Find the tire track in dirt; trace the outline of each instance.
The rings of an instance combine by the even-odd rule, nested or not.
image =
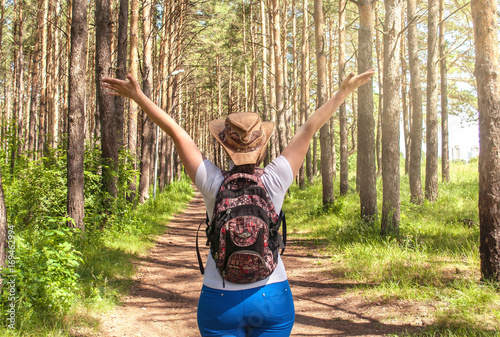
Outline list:
[[[195,244],[198,225],[205,217],[205,208],[201,195],[197,192],[184,212],[175,216],[167,226],[165,234],[157,238],[156,246],[151,250],[146,258],[140,259],[136,262],[138,271],[129,294],[123,300],[123,304],[101,318],[98,336],[109,337],[121,336],[166,337],[172,336],[192,337],[199,336],[196,319],[197,303],[202,284],[202,277],[199,272]],[[401,302],[385,304],[368,302],[346,290],[353,285],[337,282],[329,267],[329,258],[318,253],[315,245],[291,236],[283,258],[295,301],[296,321],[291,336],[381,336],[406,330],[415,330],[420,323],[413,315],[413,307]],[[200,248],[204,261],[209,250],[205,246],[205,234],[200,230]]]

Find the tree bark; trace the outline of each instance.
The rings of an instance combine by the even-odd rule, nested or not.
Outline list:
[[[376,162],[377,170],[376,177],[380,177],[382,173],[382,164],[381,143],[382,123],[383,101],[383,38],[380,37],[381,34],[379,30],[376,30],[376,51],[377,59],[378,79],[379,94],[378,101],[378,105],[376,133]],[[378,10],[376,8],[375,13],[375,22],[379,22],[378,14]]]
[[[358,89],[358,119],[357,136],[358,140],[357,165],[360,202],[361,215],[363,219],[370,221],[377,217],[376,167],[375,148],[375,123],[373,115],[373,81],[371,80]],[[372,0],[362,0],[358,2],[360,21],[358,36],[359,45],[358,48],[358,73],[361,73],[373,67],[372,62],[373,45],[372,45],[374,25],[373,16],[374,16]]]
[[[120,0],[119,14],[118,18],[117,47],[117,60],[116,77],[123,80],[126,76],[127,68],[127,44],[128,22],[128,15],[129,0]],[[118,118],[119,115],[120,120],[118,125],[115,127],[119,127],[123,128],[124,121],[123,121],[125,101],[123,97],[118,96],[114,98],[115,111]],[[133,75],[136,76],[135,72]]]
[[[3,189],[1,171],[0,169],[0,268],[4,267],[7,257],[7,252],[8,244],[7,240],[8,236],[8,227],[6,210],[5,203],[5,199]]]
[[[67,208],[68,214],[74,221],[74,226],[84,230],[84,170],[83,166],[84,160],[84,140],[85,110],[85,102],[86,82],[81,80],[86,77],[87,31],[87,11],[86,6],[87,2],[83,0],[73,0],[72,8],[71,29],[71,47],[69,72],[68,125],[67,176],[68,185]]]
[[[284,99],[283,106],[284,104],[282,121],[284,122],[284,134],[285,138],[283,150],[287,145],[292,137],[292,131],[291,112],[289,80],[289,64],[288,60],[289,56],[288,51],[288,42],[287,38],[288,34],[288,15],[287,17],[288,7],[287,0],[285,0],[284,5],[281,11],[282,16],[280,34],[282,34],[281,40],[282,44],[281,46],[282,50],[281,55],[282,55],[283,73],[283,97]]]
[[[279,154],[283,151],[287,144],[285,120],[284,97],[284,81],[283,58],[281,43],[280,28],[281,28],[280,21],[280,9],[279,0],[271,0],[272,8],[271,6],[273,42],[273,46],[275,63],[275,85],[276,107],[277,125],[279,148]]]
[[[400,111],[400,101],[399,97],[400,79],[399,75],[400,59],[400,46],[398,42],[398,38],[401,30],[401,0],[385,0],[385,25],[386,31],[384,37],[384,89],[382,135],[382,168],[383,190],[383,200],[381,226],[381,230],[382,234],[398,234],[399,230],[400,212],[400,188],[399,149],[400,127],[399,121]]]
[[[309,81],[310,61],[309,56],[308,17],[308,13],[307,8],[308,4],[308,0],[304,0],[303,5],[302,47],[301,48],[301,69],[300,102],[300,125],[304,124],[309,116],[310,112],[309,97],[310,92]],[[310,145],[306,157],[306,163],[301,166],[299,173],[299,187],[304,190],[305,187],[306,167],[311,168],[310,158],[311,160]],[[308,175],[312,177],[312,169],[311,169]]]
[[[407,69],[406,56],[406,41],[403,37],[399,39],[400,45],[400,52],[401,74],[400,78],[401,96],[401,104],[403,130],[404,144],[405,153],[404,160],[405,158],[404,174],[407,175],[409,171],[409,163],[411,155],[410,132],[410,111],[408,101]],[[404,7],[402,4],[401,8],[402,12],[400,16],[401,20],[401,27],[404,27],[405,21],[404,14]]]
[[[170,2],[170,17],[168,21],[168,71],[166,83],[167,85],[167,98],[165,111],[176,121],[176,117],[173,112],[174,102],[174,78],[172,78],[172,74],[175,68],[174,65],[174,55],[175,49],[174,45],[175,21],[175,13],[176,13],[178,4],[175,2]],[[171,184],[173,180],[174,158],[174,145],[171,137],[166,137],[167,144],[165,160],[166,158],[166,174],[165,181],[167,185]]]
[[[448,118],[448,103],[447,80],[446,48],[446,43],[444,35],[445,33],[444,8],[444,0],[439,0],[439,55],[440,59],[441,97],[441,130],[442,138],[441,136],[442,144],[441,154],[442,162],[442,180],[446,182],[450,182],[449,152]]]
[[[421,167],[422,145],[422,99],[420,79],[420,64],[418,54],[418,36],[416,24],[416,0],[407,0],[408,22],[408,50],[410,74],[410,88],[412,107],[411,119],[412,118],[410,134],[411,152],[409,171],[410,199],[411,203],[420,204],[423,202],[423,194],[421,180]]]
[[[24,1],[15,2],[15,16],[13,37],[14,41],[14,61],[13,59],[14,92],[12,118],[13,132],[12,134],[13,138],[13,145],[11,149],[11,172],[13,172],[14,167],[17,156],[21,154],[21,149],[23,134],[23,85],[23,69],[24,57],[22,45],[23,33],[23,7]]]
[[[48,10],[47,45],[48,45],[47,52],[46,96],[47,102],[47,110],[46,138],[44,146],[44,153],[48,153],[48,149],[53,149],[55,144],[56,131],[55,127],[56,123],[55,94],[55,52],[56,54],[55,46],[57,40],[55,34],[56,30],[55,29],[55,1],[49,1]]]
[[[292,98],[292,122],[294,126],[293,134],[295,134],[298,129],[299,125],[300,114],[299,110],[298,89],[299,73],[298,75],[299,67],[300,52],[298,49],[297,44],[298,40],[297,31],[297,9],[296,0],[292,0],[292,37],[291,35],[292,43],[293,66],[292,77],[292,81],[293,83],[291,96]]]
[[[140,172],[141,172],[139,187],[139,202],[144,203],[149,197],[149,186],[151,166],[151,159],[153,151],[154,137],[154,123],[143,111],[142,116],[141,152]],[[142,27],[143,31],[143,50],[144,62],[142,80],[143,78],[142,89],[146,96],[152,98],[153,73],[152,56],[153,37],[151,33],[151,27],[152,19],[151,14],[152,2],[150,1],[145,2],[142,9],[143,17],[143,23]]]
[[[117,197],[117,181],[113,174],[117,171],[119,151],[123,140],[123,130],[119,127],[115,127],[117,120],[115,112],[114,97],[106,94],[101,87],[101,81],[103,77],[109,77],[112,68],[111,59],[111,31],[110,8],[110,0],[96,0],[95,22],[96,40],[96,92],[101,128],[101,140],[102,156],[105,163],[103,167],[103,173],[104,185],[107,192],[113,197]]]
[[[437,78],[438,34],[438,5],[437,0],[428,0],[428,40],[427,73],[427,95],[426,118],[426,169],[425,192],[425,197],[430,201],[435,201],[438,196],[438,130],[437,107],[437,97],[438,93],[437,86]]]
[[[254,9],[252,4],[250,8],[251,19],[250,28],[251,38],[252,60],[251,74],[250,75],[251,81],[250,88],[251,86],[250,101],[250,109],[255,112],[259,111],[259,107],[257,99],[258,86],[257,77],[257,71],[258,73],[257,67],[258,63],[257,44],[256,40],[257,36],[258,26]]]
[[[41,51],[41,46],[40,42],[42,37],[43,23],[43,14],[44,16],[43,6],[44,0],[39,0],[38,3],[36,38],[32,60],[33,64],[32,68],[31,83],[30,110],[29,127],[28,150],[32,159],[35,159],[36,139],[36,135],[38,99],[40,88],[39,84],[40,80],[39,74]]]
[[[346,195],[349,187],[348,176],[348,127],[346,105],[344,101],[339,108],[340,147],[340,195]],[[345,77],[345,61],[346,39],[346,10],[347,0],[339,0],[339,57],[338,55],[339,87]]]
[[[42,31],[41,44],[42,42],[41,51],[41,89],[39,113],[39,117],[38,140],[37,149],[40,156],[42,157],[46,141],[47,113],[47,56],[48,14],[48,0],[43,0],[43,20]]]
[[[7,113],[6,104],[5,102],[0,113],[0,141],[2,145],[1,148],[6,151],[7,142],[5,141],[7,130]],[[1,0],[0,3],[1,8],[0,9],[0,57],[4,58],[3,57],[2,47],[3,45],[3,28],[5,20],[5,0]],[[6,84],[4,84],[4,95],[6,88]]]
[[[168,44],[168,27],[169,13],[168,15],[169,7],[165,2],[163,12],[160,56],[159,74],[158,74],[160,83],[158,83],[159,88],[160,108],[168,113],[166,108],[167,102],[167,86],[166,79],[168,75],[168,51],[169,53]],[[167,149],[167,135],[163,130],[159,130],[159,135],[157,140],[159,143],[158,165],[159,169],[158,172],[158,185],[161,192],[164,188],[166,184],[167,165],[166,161]]]
[[[131,0],[130,7],[130,40],[129,71],[134,78],[138,78],[138,65],[139,61],[138,56],[138,45],[139,23],[139,0]],[[132,166],[134,170],[137,170],[137,159],[138,117],[139,108],[135,102],[131,101],[129,106],[129,110],[128,114],[129,118],[128,131],[128,149],[133,162]],[[136,179],[135,175],[129,184],[130,195],[129,199],[134,200],[136,196],[136,192],[137,188],[136,183]]]
[[[269,73],[268,71],[269,79],[269,112],[270,118],[269,120],[275,123],[274,131],[270,138],[269,150],[269,161],[271,162],[277,157],[278,153],[277,148],[279,148],[279,138],[277,128],[278,128],[277,124],[276,91],[276,79],[272,77],[276,75],[276,61],[274,43],[274,37],[273,30],[272,26],[274,21],[273,17],[273,12],[269,9],[268,16],[268,28],[267,32],[269,39]],[[272,0],[268,0],[268,4],[267,8],[272,8]]]
[[[315,41],[316,51],[317,77],[317,107],[321,107],[327,100],[326,64],[325,43],[323,7],[323,0],[314,0]],[[321,166],[323,198],[323,206],[334,204],[333,177],[333,173],[332,146],[330,136],[330,122],[326,122],[320,129]]]
[[[318,150],[318,136],[317,134],[313,136],[312,151],[312,163],[311,167],[312,171],[309,177],[310,186],[311,185],[313,184],[313,177],[317,175],[318,169],[318,160],[317,156]]]
[[[260,0],[261,20],[261,25],[262,47],[262,66],[261,70],[262,74],[262,84],[261,89],[263,115],[265,121],[269,118],[267,94],[268,68],[267,42],[266,16],[265,9],[265,4],[264,0]],[[218,104],[219,110],[219,119],[221,115],[221,103]],[[221,81],[219,76],[218,80],[218,85],[220,85]],[[218,72],[218,77],[219,75],[220,72]],[[218,59],[220,60],[220,55]],[[218,91],[220,94],[220,89]]]
[[[482,278],[500,283],[500,165],[500,154],[498,150],[500,146],[500,83],[497,76],[500,72],[498,47],[497,6],[497,0],[473,0],[471,4],[474,29],[476,64],[474,68],[478,91],[479,126],[480,134],[479,177],[479,209],[480,231],[480,254]]]

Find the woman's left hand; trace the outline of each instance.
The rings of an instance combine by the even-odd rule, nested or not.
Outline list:
[[[368,82],[374,74],[375,73],[374,69],[370,69],[361,74],[357,75],[351,72],[342,82],[340,87],[340,91],[344,91],[349,94],[350,93],[362,85]]]

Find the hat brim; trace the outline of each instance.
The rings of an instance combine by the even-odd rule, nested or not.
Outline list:
[[[223,142],[221,140],[219,134],[224,130],[225,126],[225,119],[217,119],[209,122],[209,129],[212,134],[217,140],[224,148],[228,154],[235,165],[257,164],[257,162],[261,156],[261,155],[266,149],[270,138],[274,129],[274,122],[268,121],[262,121],[261,123],[263,132],[265,136],[265,139],[261,146],[253,151],[247,152],[238,152],[229,147]]]

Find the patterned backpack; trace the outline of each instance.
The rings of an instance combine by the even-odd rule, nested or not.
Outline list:
[[[261,177],[264,171],[260,168],[256,168],[253,174],[241,173],[235,173],[223,171],[224,179],[217,196],[211,223],[206,219],[207,245],[210,245],[212,256],[223,279],[223,287],[226,281],[243,284],[256,282],[269,277],[276,268],[279,248],[284,251],[286,239],[286,224],[284,213],[277,214],[262,181]],[[196,241],[198,258],[201,274],[204,270]],[[283,239],[278,231],[280,226],[283,221]]]

